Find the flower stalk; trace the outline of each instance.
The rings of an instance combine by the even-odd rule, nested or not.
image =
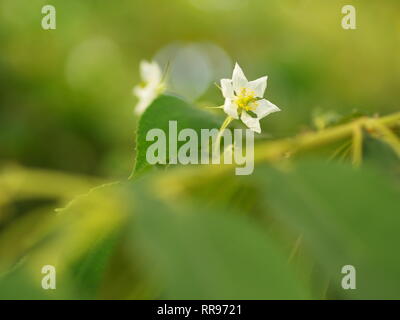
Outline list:
[[[359,125],[355,125],[353,129],[352,140],[352,163],[355,167],[359,167],[361,165],[362,159],[362,148],[363,140],[362,127]]]
[[[221,142],[221,138],[225,129],[227,128],[234,118],[230,116],[227,116],[227,117],[222,124],[220,128],[217,136],[216,139],[214,147],[217,151],[219,147]]]

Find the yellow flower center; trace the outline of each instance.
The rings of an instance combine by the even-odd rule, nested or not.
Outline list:
[[[235,101],[235,102],[239,109],[241,109],[247,111],[254,111],[257,107],[259,98],[255,97],[255,92],[247,88],[242,88],[236,96]]]

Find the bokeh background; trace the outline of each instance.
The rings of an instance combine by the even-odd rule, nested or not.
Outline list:
[[[400,3],[395,0],[380,1],[266,0],[125,0],[115,3],[98,0],[78,1],[0,0],[0,158],[2,163],[13,163],[107,177],[127,177],[133,165],[136,120],[133,114],[136,99],[132,94],[132,87],[140,81],[138,66],[141,59],[157,59],[161,62],[169,61],[174,67],[169,71],[174,80],[170,89],[178,93],[186,92],[188,99],[203,105],[219,105],[222,101],[220,91],[212,84],[220,78],[230,76],[234,61],[239,62],[250,80],[268,74],[269,82],[266,97],[282,108],[283,112],[271,121],[264,121],[264,131],[272,137],[282,137],[292,135],[310,124],[314,110],[331,111],[347,114],[356,109],[361,112],[384,114],[398,109],[400,82]],[[341,7],[346,4],[355,5],[357,12],[357,30],[344,30],[341,26]],[[45,31],[41,27],[41,7],[46,4],[54,5],[57,11],[57,29]]]
[[[69,1],[61,0],[0,0],[0,299],[106,298],[117,299],[198,298],[304,299],[311,298],[400,298],[399,219],[399,141],[395,129],[389,145],[365,134],[365,163],[376,167],[364,166],[355,170],[350,164],[352,141],[350,136],[315,153],[344,159],[341,164],[327,162],[326,156],[292,170],[288,152],[275,159],[278,170],[261,163],[250,177],[220,174],[205,166],[198,171],[160,170],[127,182],[135,161],[136,130],[139,120],[133,113],[136,102],[131,89],[140,82],[139,65],[141,60],[156,60],[168,73],[168,91],[199,107],[222,105],[223,99],[215,83],[224,77],[230,78],[234,63],[238,62],[250,80],[269,75],[266,97],[283,110],[262,120],[263,134],[257,137],[262,143],[321,129],[357,115],[384,115],[399,111],[400,81],[400,2],[396,0],[122,0],[114,2],[102,0]],[[342,291],[340,268],[349,262],[359,268],[359,291]],[[57,291],[42,291],[40,270],[44,263],[57,266]],[[43,30],[41,8],[47,4],[56,6],[57,30]],[[348,3],[356,7],[357,30],[342,29],[342,7]],[[164,96],[155,111],[166,101],[175,101],[189,124],[198,118],[187,114],[185,102]],[[154,116],[154,120],[168,120],[168,109],[162,114]],[[260,145],[274,148],[281,148],[280,143]],[[223,120],[222,111],[214,112]]]

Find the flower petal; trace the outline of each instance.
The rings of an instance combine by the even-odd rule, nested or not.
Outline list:
[[[276,112],[281,111],[277,106],[273,104],[269,101],[265,99],[260,99],[262,100],[257,101],[258,105],[254,112],[257,116],[260,119],[272,113]]]
[[[228,79],[221,79],[221,90],[224,97],[227,98],[233,99],[234,97],[234,93],[232,84],[232,80]]]
[[[134,95],[138,97],[139,98],[140,98],[147,94],[148,89],[147,87],[143,87],[139,85],[138,85],[134,87],[132,91]]]
[[[142,79],[146,82],[151,83],[157,83],[161,82],[162,77],[162,73],[160,68],[158,64],[155,62],[150,62],[142,60],[140,64],[140,71]]]
[[[152,101],[148,99],[141,99],[136,105],[135,110],[135,114],[139,115],[143,113],[151,103]]]
[[[253,81],[248,82],[247,87],[248,89],[253,90],[257,98],[258,97],[263,97],[265,90],[267,86],[267,81],[268,77],[267,76],[263,76],[265,77],[262,77]]]
[[[244,111],[243,111],[241,115],[241,119],[242,121],[248,128],[257,133],[261,133],[261,130],[259,120],[258,118],[254,118],[249,115]]]
[[[237,105],[233,103],[232,104],[232,100],[228,98],[225,99],[224,107],[224,111],[230,116],[235,119],[237,119],[239,118],[237,109]]]
[[[138,97],[141,96],[142,92],[142,88],[140,86],[136,86],[132,89],[132,93],[136,96]]]
[[[232,78],[233,88],[237,94],[242,88],[243,88],[247,87],[248,81],[239,65],[236,63],[234,68]]]
[[[155,93],[149,92],[147,94],[139,98],[139,100],[135,108],[135,113],[139,115],[143,113],[147,108],[154,100],[156,97]]]
[[[135,113],[140,115],[153,101],[157,96],[157,94],[158,96],[155,85],[148,85],[144,87],[140,86],[135,86],[133,90],[133,93],[137,96],[138,100],[138,102],[135,108]]]

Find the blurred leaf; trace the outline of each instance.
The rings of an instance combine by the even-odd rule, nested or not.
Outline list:
[[[161,283],[165,284],[165,294],[168,299],[304,299],[310,297],[300,283],[288,266],[287,259],[281,251],[262,230],[245,218],[229,213],[207,209],[207,211],[190,208],[181,211],[169,209],[166,204],[140,194],[140,201],[135,208],[135,230],[132,234],[135,243],[149,259],[148,265],[150,270],[160,276]]]
[[[17,263],[33,249],[45,240],[49,233],[53,232],[57,225],[57,219],[53,209],[46,206],[42,208],[30,211],[10,222],[5,227],[0,229],[0,274],[6,270],[12,267]]]
[[[118,240],[119,232],[113,232],[115,233],[108,234],[103,238],[98,241],[97,245],[93,245],[88,251],[72,268],[72,273],[71,278],[75,283],[81,295],[84,295],[88,298],[97,298],[98,291],[104,278],[105,272],[117,240]]]
[[[380,169],[387,174],[391,175],[396,174],[394,175],[400,176],[400,162],[398,157],[392,148],[387,144],[382,141],[371,136],[367,135],[364,140],[364,154],[363,160],[366,164],[373,165]]]
[[[10,251],[24,254],[24,267],[28,275],[32,277],[34,282],[39,281],[41,276],[40,271],[44,265],[53,265],[57,271],[57,282],[66,283],[76,290],[75,298],[96,298],[106,266],[111,255],[111,251],[120,226],[124,218],[125,209],[117,183],[103,185],[93,189],[86,194],[76,198],[64,208],[54,212],[54,208],[42,214],[41,219],[36,221],[39,226],[47,221],[45,230],[35,226],[38,231],[34,232],[32,236],[21,238],[29,244],[28,250],[12,250]],[[17,224],[14,237],[21,236],[19,230],[32,228],[31,219],[23,219]],[[22,240],[20,246],[25,249],[22,245],[26,246]],[[5,238],[11,239],[6,233]],[[47,216],[53,217],[51,221]]]
[[[324,162],[310,162],[298,165],[295,170],[288,173],[267,169],[258,169],[258,175],[268,203],[275,211],[276,217],[288,224],[294,231],[303,235],[305,245],[313,254],[333,280],[331,284],[341,296],[369,299],[400,298],[400,257],[398,253],[400,214],[400,189],[389,177],[371,168],[356,170],[348,166],[333,164],[329,165]],[[353,265],[357,271],[357,290],[342,290],[341,285],[341,270],[344,265]]]
[[[77,292],[73,291],[71,282],[56,278],[56,289],[54,290],[50,289],[46,290],[42,288],[42,278],[46,274],[42,274],[40,269],[36,270],[36,275],[32,277],[32,273],[26,267],[26,266],[22,260],[21,263],[14,269],[10,272],[4,275],[0,275],[0,300],[37,300],[41,299],[45,300],[60,299],[71,299],[78,297]]]
[[[169,129],[169,121],[177,121],[177,127],[178,131],[187,128],[193,129],[200,135],[200,129],[206,129],[219,128],[222,122],[218,121],[213,114],[194,107],[177,97],[164,95],[155,100],[146,110],[141,117],[139,123],[137,132],[136,155],[136,160],[134,172],[135,175],[150,167],[146,159],[146,154],[148,147],[154,143],[153,141],[146,141],[146,136],[149,130],[154,128],[158,128],[164,131],[168,142]],[[182,142],[178,142],[178,147],[185,143],[184,141]],[[168,154],[168,143],[167,144],[167,156]]]

